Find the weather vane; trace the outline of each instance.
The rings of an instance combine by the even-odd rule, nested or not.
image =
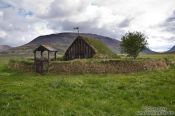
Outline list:
[[[74,27],[73,29],[78,31],[78,37],[79,35],[79,27]]]

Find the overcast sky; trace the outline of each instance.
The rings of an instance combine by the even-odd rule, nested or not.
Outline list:
[[[26,43],[30,41],[40,35],[45,35],[55,33],[73,31],[72,27],[79,26],[81,32],[89,33],[93,33],[108,36],[120,40],[121,36],[130,31],[139,31],[145,34],[148,38],[149,46],[152,50],[159,51],[164,51],[172,47],[175,43],[175,0],[0,0],[0,45],[6,44],[13,46],[18,46]]]

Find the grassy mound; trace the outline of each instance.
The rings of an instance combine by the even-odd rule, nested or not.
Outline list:
[[[99,56],[104,57],[102,56],[107,57],[112,57],[110,58],[115,57],[120,57],[118,56],[114,53],[111,51],[112,50],[108,48],[106,44],[105,44],[101,41],[97,39],[88,37],[86,36],[82,36],[82,39],[86,41],[93,49],[94,47],[94,51],[95,50],[97,54],[96,53],[96,57],[101,57]]]

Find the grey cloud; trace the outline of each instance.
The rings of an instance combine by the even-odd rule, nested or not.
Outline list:
[[[175,21],[175,9],[174,11],[170,17],[166,20],[166,22],[170,22]]]
[[[70,2],[69,0],[54,0],[50,5],[49,9],[48,7],[48,12],[44,14],[39,16],[39,17],[44,18],[50,19],[53,18],[60,18],[65,17],[63,18],[67,17],[68,19],[68,17],[73,15],[77,15],[81,13],[86,9],[88,5],[88,1],[80,1],[82,0],[74,1]]]
[[[0,9],[9,8],[7,7],[11,7],[13,6],[7,3],[2,0],[0,2]]]
[[[167,19],[167,22],[170,22],[175,21],[175,15]]]
[[[167,19],[163,25],[161,26],[164,27],[166,31],[170,32],[175,33],[175,13],[173,13],[173,15]],[[174,10],[174,12],[175,12],[175,11]]]
[[[0,37],[0,45],[3,45],[5,41],[4,39]]]
[[[132,19],[127,18],[121,22],[118,26],[118,27],[123,28],[128,27]]]
[[[125,32],[120,29],[116,27],[117,32],[115,33],[111,31],[111,29],[108,30],[108,29],[104,27],[99,28],[98,29],[96,25],[97,21],[98,20],[94,20],[82,22],[78,22],[63,20],[65,21],[50,21],[49,25],[48,23],[49,28],[54,29],[52,30],[57,30],[61,29],[63,31],[74,31],[73,28],[73,27],[77,27],[77,25],[80,29],[80,32],[85,33],[91,33],[98,34],[111,37],[118,39],[120,39],[122,34]]]
[[[171,38],[166,38],[168,42],[169,41],[171,43],[175,43],[175,37],[169,37]]]

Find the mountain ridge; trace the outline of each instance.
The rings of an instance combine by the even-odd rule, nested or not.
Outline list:
[[[56,48],[57,50],[58,48],[58,54],[63,55],[66,50],[78,35],[77,33],[73,33],[66,32],[62,33],[58,33],[54,34],[46,35],[39,36],[34,39],[30,42],[26,44],[9,50],[7,53],[11,54],[28,55],[33,55],[33,50],[39,45],[43,44],[47,44]],[[100,40],[106,44],[113,52],[117,54],[120,53],[120,45],[121,41],[108,37],[100,35],[87,33],[80,33],[81,36],[87,36],[96,39]],[[149,53],[156,53],[147,48],[144,53],[148,54]]]
[[[0,45],[0,52],[3,52],[13,47],[10,47],[12,46],[7,45]]]
[[[166,52],[175,52],[175,44],[171,49]]]

